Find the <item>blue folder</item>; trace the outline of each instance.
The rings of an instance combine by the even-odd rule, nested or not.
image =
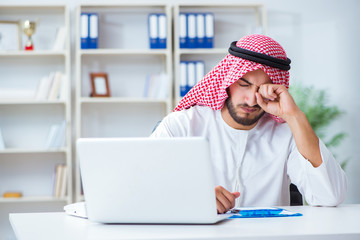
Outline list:
[[[230,219],[235,218],[256,218],[275,217],[285,217],[302,216],[302,214],[289,211],[285,209],[279,208],[265,208],[267,209],[255,208],[251,209],[237,208],[239,209],[234,209],[230,211],[235,215],[231,215]]]

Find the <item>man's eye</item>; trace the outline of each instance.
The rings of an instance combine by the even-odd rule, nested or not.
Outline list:
[[[239,83],[239,86],[243,87],[247,87],[251,85],[247,84],[243,84]]]

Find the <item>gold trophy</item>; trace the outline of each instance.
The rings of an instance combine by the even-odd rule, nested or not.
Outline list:
[[[35,22],[29,20],[25,20],[23,23],[23,29],[24,33],[28,36],[28,40],[26,42],[25,46],[25,50],[34,50],[33,42],[32,41],[31,37],[32,35],[35,31]]]

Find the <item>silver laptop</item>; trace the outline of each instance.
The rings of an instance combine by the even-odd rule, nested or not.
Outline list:
[[[80,169],[88,217],[91,221],[106,223],[158,223],[181,224],[210,224],[229,217],[229,215],[217,215],[216,201],[212,167],[210,161],[209,143],[203,138],[163,138],[159,139],[147,138],[87,138],[77,140],[77,151],[80,162]]]

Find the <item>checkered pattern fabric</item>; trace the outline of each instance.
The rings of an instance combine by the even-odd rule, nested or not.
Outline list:
[[[175,111],[180,111],[195,105],[206,105],[214,110],[218,110],[222,108],[227,97],[226,88],[238,80],[248,72],[261,69],[268,75],[273,83],[284,85],[287,89],[289,86],[289,72],[244,59],[228,54],[223,60],[208,73],[187,93],[174,110]],[[267,36],[256,34],[242,37],[236,44],[236,46],[242,48],[274,57],[286,60],[287,56],[281,45],[271,38]],[[271,117],[278,122],[283,122],[283,120],[275,116]]]

